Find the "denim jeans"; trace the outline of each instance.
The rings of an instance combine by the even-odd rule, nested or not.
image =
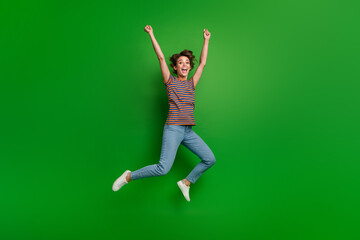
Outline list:
[[[150,165],[142,168],[135,171],[131,172],[131,178],[134,180],[155,176],[162,176],[167,174],[170,170],[174,162],[179,145],[182,144],[201,159],[201,162],[196,165],[195,167],[186,178],[186,179],[192,183],[195,183],[201,175],[215,163],[215,157],[212,151],[207,145],[192,129],[192,125],[165,125],[163,132],[161,153],[160,160],[158,164]]]

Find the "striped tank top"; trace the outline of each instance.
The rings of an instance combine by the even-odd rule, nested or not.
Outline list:
[[[170,76],[167,83],[164,83],[166,87],[168,98],[169,106],[169,110],[167,119],[165,125],[196,125],[195,122],[193,113],[195,108],[195,89],[193,80],[192,76],[189,81],[185,80],[181,80],[175,77],[170,74]]]

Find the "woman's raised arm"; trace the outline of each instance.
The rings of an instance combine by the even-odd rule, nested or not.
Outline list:
[[[203,30],[204,42],[201,55],[200,58],[200,62],[198,67],[193,77],[194,84],[195,88],[197,84],[200,79],[201,76],[204,68],[205,67],[207,58],[209,41],[211,34],[207,29],[205,29]]]
[[[148,33],[152,41],[153,47],[157,56],[159,60],[162,74],[164,83],[167,83],[170,77],[170,72],[166,63],[165,57],[164,56],[157,41],[154,36],[152,27],[150,25],[146,25],[144,30]]]

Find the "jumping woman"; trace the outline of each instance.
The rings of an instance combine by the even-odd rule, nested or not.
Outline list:
[[[153,30],[150,25],[146,25],[145,30],[150,36],[154,49],[159,60],[164,83],[167,91],[169,106],[169,110],[167,119],[163,129],[162,144],[160,160],[158,164],[150,165],[132,172],[127,170],[114,182],[112,187],[113,191],[117,191],[123,186],[133,180],[156,176],[164,176],[169,172],[174,162],[179,145],[182,144],[201,159],[201,162],[197,164],[187,177],[177,182],[177,184],[187,201],[190,201],[189,192],[191,183],[195,183],[203,173],[215,164],[215,157],[212,151],[202,139],[192,130],[192,126],[196,126],[193,113],[195,106],[195,90],[201,76],[206,63],[210,36],[210,32],[206,29],[203,30],[204,42],[199,65],[194,75],[188,80],[188,74],[193,68],[195,58],[190,50],[183,50],[180,54],[175,54],[170,57],[171,65],[174,75],[170,73],[164,56],[154,36]]]

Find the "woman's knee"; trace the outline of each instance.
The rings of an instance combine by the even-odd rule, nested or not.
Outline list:
[[[209,157],[206,161],[206,162],[209,166],[213,166],[215,164],[216,160],[215,156],[213,155]]]
[[[157,172],[158,176],[165,176],[170,170],[170,168],[168,168],[161,166],[158,165],[157,168]]]
[[[211,165],[214,165],[216,163],[216,159],[214,155],[212,159],[211,157]]]
[[[169,173],[170,169],[169,170],[165,170],[161,171],[160,176],[164,176]]]

